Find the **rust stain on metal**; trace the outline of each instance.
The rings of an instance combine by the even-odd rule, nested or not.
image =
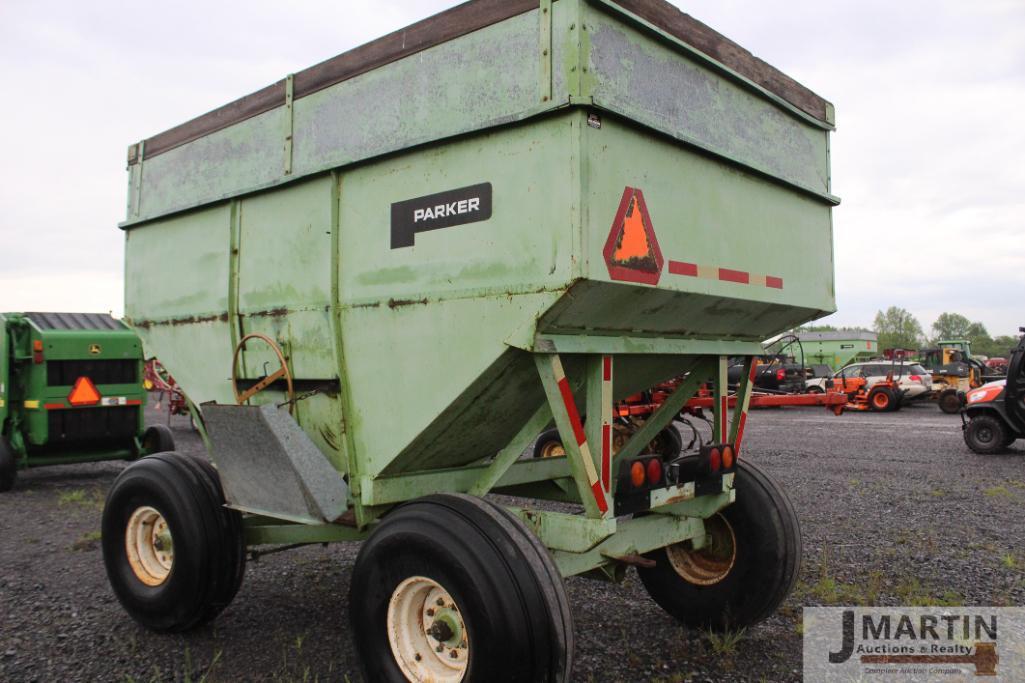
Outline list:
[[[389,299],[387,303],[389,308],[393,309],[406,306],[417,305],[426,305],[429,300],[425,297],[421,299]]]
[[[168,326],[177,326],[220,321],[221,322],[228,322],[228,314],[226,312],[218,315],[202,316],[190,316],[160,321],[144,320],[131,322],[132,326],[144,329],[150,329],[151,327]]]
[[[285,317],[289,312],[288,308],[283,307],[249,313],[246,314],[247,317]]]
[[[631,554],[619,556],[607,555],[603,554],[603,556],[627,565],[648,568],[654,568],[656,565],[656,561],[644,557],[636,554]]]

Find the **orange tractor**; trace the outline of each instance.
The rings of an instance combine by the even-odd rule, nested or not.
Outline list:
[[[894,357],[891,361],[891,367],[884,379],[869,383],[869,378],[860,374],[848,376],[841,371],[841,375],[833,378],[831,386],[827,392],[844,394],[847,398],[846,409],[860,411],[886,412],[899,410],[903,399],[903,392],[898,381],[903,374],[903,360],[901,356],[899,368],[895,367],[898,358]]]

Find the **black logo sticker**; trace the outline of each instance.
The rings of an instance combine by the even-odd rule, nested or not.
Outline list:
[[[413,246],[416,234],[423,232],[489,220],[492,214],[492,187],[489,182],[395,203],[391,205],[391,249]]]

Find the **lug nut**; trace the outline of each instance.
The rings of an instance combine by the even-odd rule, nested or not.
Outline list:
[[[430,617],[433,617],[436,611],[432,608],[428,608],[426,611],[426,615]]]
[[[456,659],[457,657],[458,659],[458,653],[456,650],[452,650],[450,653],[450,658]]]

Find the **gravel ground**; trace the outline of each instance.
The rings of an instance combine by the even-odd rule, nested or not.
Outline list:
[[[1025,467],[1021,441],[1011,455],[985,458],[971,454],[961,440],[959,417],[941,414],[934,405],[920,405],[892,414],[847,414],[838,418],[818,408],[757,411],[750,419],[745,456],[762,465],[782,482],[795,504],[803,527],[804,561],[797,589],[776,616],[744,633],[738,643],[712,642],[705,634],[684,631],[651,602],[633,573],[621,587],[577,578],[567,581],[576,623],[576,681],[785,681],[801,679],[800,608],[805,605],[943,603],[1018,605],[1024,603]],[[347,632],[347,589],[357,546],[345,544],[308,548],[263,558],[251,565],[236,601],[213,624],[184,636],[155,635],[137,626],[121,610],[107,584],[97,540],[103,497],[124,464],[104,463],[23,472],[14,491],[0,495],[0,681],[183,680],[359,680],[357,660]],[[202,447],[184,419],[171,423],[181,450],[196,452]]]

